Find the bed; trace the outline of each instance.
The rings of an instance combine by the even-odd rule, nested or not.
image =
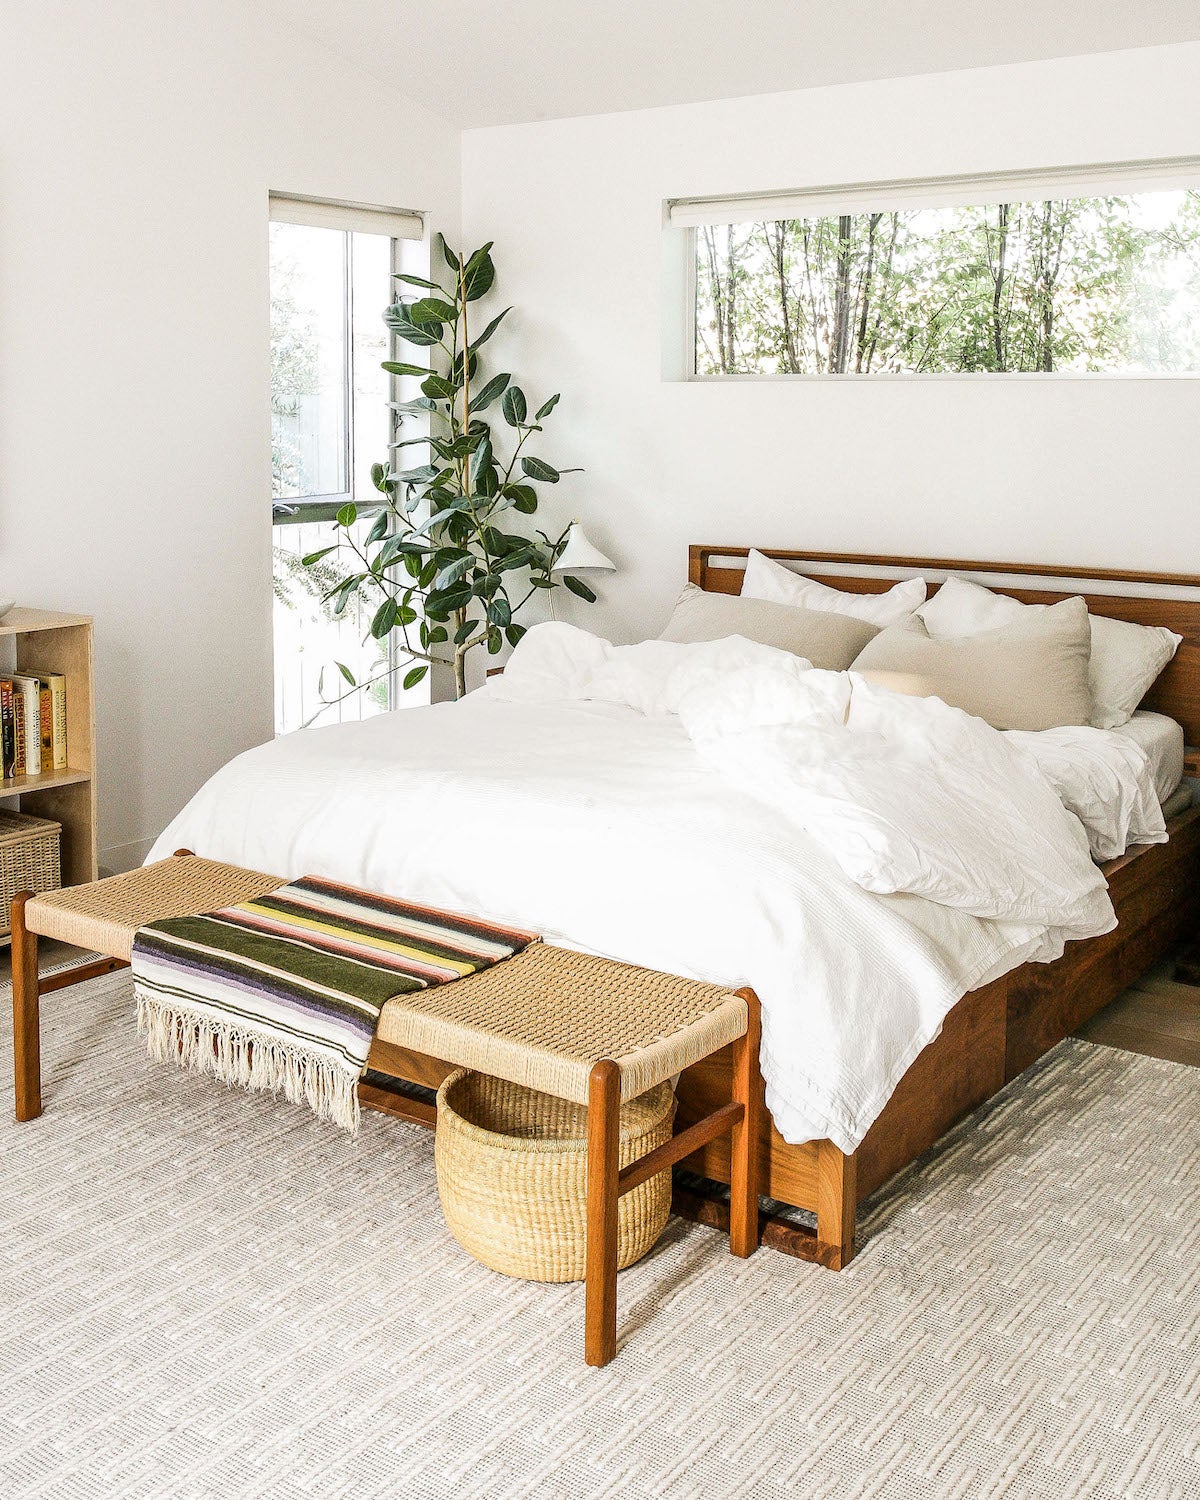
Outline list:
[[[877,897],[842,889],[825,864],[806,869],[770,805],[747,811],[697,759],[681,759],[689,742],[668,720],[601,703],[536,708],[473,694],[463,704],[288,737],[247,753],[218,774],[169,828],[151,857],[179,845],[245,867],[317,874],[454,909],[481,911],[600,955],[719,983],[752,984],[764,1005],[767,1112],[760,1145],[764,1190],[771,1200],[815,1214],[815,1232],[780,1213],[765,1218],[763,1243],[838,1270],[853,1255],[856,1204],[1117,993],[1200,916],[1200,810],[1171,818],[1168,842],[1132,849],[1105,869],[1119,926],[1102,936],[1074,942],[1050,965],[1022,962],[1038,945],[998,924],[968,927],[975,967],[909,1026],[907,1047],[893,1052],[887,1080],[851,1129],[835,1107],[829,1125],[803,1088],[818,1066],[803,1050],[817,1033],[808,1012],[784,1014],[779,995],[807,969],[834,975],[854,1019],[838,1016],[840,1059],[853,1097],[858,1057],[879,1047],[859,1030],[874,998],[855,977],[881,949],[897,973],[924,950],[914,925]],[[807,563],[838,589],[874,593],[906,574],[1052,578],[1062,586],[998,587],[1029,603],[1063,598],[1075,577],[1118,590],[1134,583],[1154,597],[1089,593],[1090,610],[1177,630],[1184,642],[1145,704],[1181,723],[1190,745],[1200,739],[1200,599],[1184,597],[1200,580],[990,564],[773,552],[777,561]],[[404,1114],[390,1081],[436,1088],[448,1067],[391,1043],[381,1023],[362,1100]],[[719,1053],[678,1080],[680,1130],[729,1097],[731,1058]],[[704,591],[737,593],[748,548],[697,547],[691,548],[690,581]],[[728,1151],[714,1141],[686,1164],[709,1184],[729,1181]],[[726,1210],[718,1197],[679,1192],[678,1209],[719,1224]],[[856,954],[848,961],[819,930],[821,909],[833,911]],[[772,1053],[770,1033],[790,1039],[786,1069]],[[1104,888],[1084,850],[1084,864],[1112,923]],[[925,924],[950,921],[930,902]],[[656,919],[668,892],[671,922]],[[754,848],[747,854],[738,837],[748,828]]]

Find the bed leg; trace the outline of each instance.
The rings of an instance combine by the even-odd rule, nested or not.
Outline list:
[[[605,1366],[616,1354],[616,1336],[619,1137],[621,1092],[620,1069],[615,1061],[605,1058],[594,1065],[590,1076],[587,1133],[587,1222],[585,1262],[585,1360],[589,1366]]]
[[[34,893],[26,891],[14,895],[11,909],[12,971],[15,1112],[17,1121],[24,1122],[36,1119],[42,1112],[40,1068],[40,1030],[37,934],[29,931],[25,923],[25,905]]]
[[[732,1129],[730,1151],[730,1252],[743,1259],[753,1254],[760,1244],[759,1206],[759,1161],[763,1090],[759,1066],[761,1027],[759,1002],[754,990],[746,989],[739,992],[747,1005],[747,1031],[734,1045],[732,1100],[743,1105],[743,1117]]]
[[[856,1221],[856,1158],[854,1154],[846,1155],[828,1139],[818,1142],[817,1179],[817,1259],[831,1270],[840,1270],[853,1258]]]

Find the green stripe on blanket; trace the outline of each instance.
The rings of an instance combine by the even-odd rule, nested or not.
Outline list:
[[[278,1093],[353,1132],[360,1120],[357,1090],[384,1003],[393,997],[473,974],[524,949],[536,936],[475,919],[399,901],[306,876],[267,895],[208,914],[168,919],[141,928],[134,938],[132,964],[139,1025],[153,1057],[245,1087]]]

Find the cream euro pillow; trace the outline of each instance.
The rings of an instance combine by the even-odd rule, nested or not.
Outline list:
[[[845,671],[880,628],[866,621],[839,614],[791,606],[755,598],[709,593],[689,583],[684,589],[659,640],[682,643],[698,643],[736,636],[808,659],[814,667],[832,671]]]
[[[894,624],[910,616],[925,600],[927,592],[925,580],[920,578],[906,580],[880,594],[860,594],[841,591],[794,572],[757,551],[750,550],[740,596],[746,599],[758,599],[818,611],[841,614],[869,622],[881,628]]]
[[[1088,723],[1091,699],[1088,681],[1090,646],[1089,616],[1083,599],[1068,599],[995,630],[954,638],[935,638],[919,616],[884,630],[870,642],[853,665],[853,670],[877,685],[908,695],[936,697],[1002,730],[1039,730]]]
[[[1092,705],[1089,721],[1093,728],[1111,729],[1125,724],[1177,650],[1182,638],[1164,627],[1150,627],[1097,615],[1090,615],[1091,651],[1089,677]],[[932,636],[952,638],[972,635],[1011,623],[1027,612],[1046,611],[1048,605],[1026,605],[967,580],[950,576],[919,612]]]

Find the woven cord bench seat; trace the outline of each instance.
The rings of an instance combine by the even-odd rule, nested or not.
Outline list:
[[[194,856],[173,858],[91,883],[40,894],[28,900],[23,910],[27,931],[126,961],[130,958],[135,932],[150,921],[209,912],[265,894],[286,883],[282,878]]]
[[[381,1011],[377,1039],[582,1104],[588,1104],[592,1067],[602,1059],[612,1059],[620,1066],[622,1102],[632,1098],[745,1035],[748,1002],[731,990],[539,943],[497,966],[450,984],[390,999]]]
[[[731,1136],[730,1250],[737,1256],[750,1255],[759,1246],[758,1149],[762,1086],[759,1070],[760,1011],[753,990],[735,991],[535,942],[515,956],[465,978],[387,1000],[380,1014],[375,1040],[587,1106],[586,1360],[591,1365],[605,1365],[616,1353],[617,1210],[620,1197],[721,1135]],[[188,855],[82,886],[35,896],[20,892],[13,900],[14,1079],[17,1119],[30,1120],[41,1114],[39,996],[129,963],[136,931],[152,921],[206,913],[265,895],[287,883],[282,878]],[[734,1050],[732,1099],[623,1169],[619,1166],[620,1105],[729,1045]],[[106,957],[41,979],[37,967],[38,935],[78,945]]]

